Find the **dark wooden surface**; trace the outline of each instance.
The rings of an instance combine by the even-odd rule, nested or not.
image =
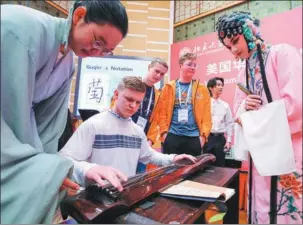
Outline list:
[[[83,191],[78,194],[68,196],[61,204],[61,210],[64,217],[70,215],[80,223],[107,223],[117,217],[129,211],[136,204],[161,190],[171,184],[177,183],[193,174],[197,174],[210,163],[216,159],[212,154],[204,154],[198,157],[199,161],[193,164],[187,160],[163,167],[148,172],[131,178],[125,183],[123,185],[124,190],[122,192],[118,192],[112,185],[108,185],[108,187],[101,188],[97,185],[90,185]]]
[[[180,224],[203,223],[203,214],[208,207],[210,203],[205,202],[182,200],[177,199],[173,199],[162,197],[157,194],[155,194],[144,200],[146,201],[150,201],[155,203],[155,205],[148,209],[144,210],[136,206],[132,211],[140,215],[161,223],[169,224],[170,223],[182,223]],[[227,200],[228,211],[224,219],[224,223],[232,223],[237,224],[239,220],[238,213],[238,198],[239,192],[238,188],[239,182],[239,173],[237,169],[228,168],[224,168],[209,166],[200,171],[188,180],[191,180],[207,184],[235,188],[237,193],[228,201]]]

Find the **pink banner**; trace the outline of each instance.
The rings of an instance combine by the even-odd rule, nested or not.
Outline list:
[[[229,103],[232,110],[236,83],[236,80],[239,70],[246,65],[240,61],[235,61],[233,56],[218,40],[216,32],[210,34],[198,37],[194,39],[176,43],[171,46],[171,67],[170,78],[171,80],[179,78],[179,70],[178,59],[183,50],[185,51],[189,50],[195,52],[198,56],[198,67],[194,79],[200,79],[201,82],[206,84],[208,80],[216,76],[223,77],[225,80],[225,85],[222,96],[222,99]],[[262,38],[271,44],[286,43],[290,44],[300,49],[302,54],[302,6],[289,11],[264,18],[261,22],[261,28]],[[242,165],[242,170],[247,170],[247,163],[243,162]],[[230,151],[230,155],[226,158],[234,158],[232,151]]]
[[[171,46],[171,67],[170,78],[171,80],[179,78],[179,72],[178,57],[181,52],[188,49],[194,52],[198,55],[198,67],[195,78],[206,84],[208,80],[216,76],[223,77],[225,80],[225,87],[222,95],[222,99],[229,103],[232,108],[235,89],[236,78],[239,70],[245,65],[239,61],[235,61],[231,53],[218,41],[216,32],[210,34],[198,37],[194,39],[176,43]],[[264,18],[261,22],[261,28],[262,38],[271,44],[286,43],[290,44],[300,49],[302,54],[302,6],[289,11]]]

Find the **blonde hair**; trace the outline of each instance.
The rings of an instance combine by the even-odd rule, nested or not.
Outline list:
[[[157,63],[163,66],[168,69],[168,65],[166,61],[163,59],[158,57],[156,58],[150,63],[150,67],[154,67]]]
[[[183,61],[190,60],[195,60],[197,59],[197,55],[193,53],[189,52],[186,52],[180,56],[179,59],[179,64],[183,64],[185,62]]]
[[[143,93],[147,92],[146,91],[146,87],[141,77],[131,76],[127,76],[123,78],[122,79],[119,83],[117,89],[121,91],[127,88],[128,89],[129,89]]]

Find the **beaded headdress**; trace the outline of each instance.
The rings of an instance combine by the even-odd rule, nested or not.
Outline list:
[[[261,34],[259,28],[260,24],[260,20],[259,20],[255,18],[248,12],[243,12],[240,11],[236,12],[231,13],[233,14],[228,15],[224,15],[219,18],[216,24],[216,29],[218,32],[218,36],[220,41],[224,44],[223,40],[227,37],[230,38],[239,34],[243,34],[248,46],[249,51],[250,51],[255,48],[256,44],[256,40],[261,39]]]

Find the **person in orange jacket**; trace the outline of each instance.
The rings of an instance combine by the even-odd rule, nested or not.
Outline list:
[[[145,82],[146,87],[146,91],[144,99],[142,103],[136,113],[132,116],[132,120],[138,125],[141,126],[147,136],[148,142],[151,147],[155,143],[158,133],[158,100],[160,95],[160,91],[155,87],[155,84],[161,81],[161,80],[168,71],[168,65],[166,61],[160,58],[156,58],[148,65],[148,71],[147,75],[143,79],[144,84]],[[141,163],[138,164],[137,172],[146,172],[146,165]],[[111,108],[114,104],[113,98],[111,102]]]
[[[159,120],[158,124],[160,129],[161,140],[164,153],[173,153],[180,154],[184,153],[196,156],[202,154],[202,148],[208,137],[212,126],[210,96],[207,88],[197,80],[193,80],[197,66],[197,57],[195,54],[186,52],[179,58],[180,72],[180,78],[170,82],[163,87],[161,96],[159,100]]]

